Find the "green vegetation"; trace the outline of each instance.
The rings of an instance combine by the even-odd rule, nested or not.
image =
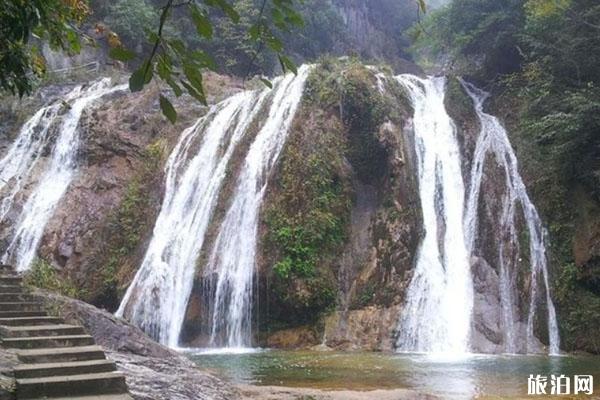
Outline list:
[[[117,32],[122,42],[127,44],[128,47],[133,49],[140,48],[145,44],[145,32],[149,27],[153,27],[158,21],[159,15],[157,9],[151,4],[144,0],[119,0],[106,6],[106,13],[105,22],[113,31]],[[92,3],[93,7],[96,3],[94,0]]]
[[[212,40],[214,15],[225,18],[237,25],[242,17],[237,9],[225,0],[211,0],[178,2],[174,0],[151,1],[141,0],[120,0],[107,6],[106,2],[93,1],[99,12],[107,14],[107,22],[112,23],[121,31],[122,41],[117,33],[102,25],[96,25],[96,32],[105,34],[112,58],[124,62],[133,62],[135,69],[129,81],[131,91],[139,91],[156,77],[170,86],[175,96],[180,96],[185,92],[201,102],[206,103],[202,78],[203,71],[207,69],[217,70],[214,58],[202,48],[195,47],[192,41],[184,41],[183,37],[193,36],[199,40]],[[69,0],[35,1],[5,0],[0,4],[0,88],[24,96],[32,90],[30,73],[40,76],[44,74],[44,60],[37,48],[29,43],[32,35],[48,41],[54,49],[75,53],[80,51],[82,38],[89,39],[79,28],[91,11],[86,0]],[[256,46],[254,53],[258,54],[265,48],[275,53],[283,71],[296,71],[296,66],[285,53],[281,35],[303,25],[303,19],[295,9],[295,0],[266,0],[258,3],[248,3],[258,10],[250,24],[246,24],[244,34]],[[161,112],[172,122],[176,120],[177,114],[167,97],[160,95]],[[185,21],[193,30],[182,31],[182,36],[170,36],[170,27],[178,25]]]
[[[277,321],[299,324],[315,320],[323,312],[334,306],[336,302],[336,289],[334,272],[337,267],[336,261],[347,235],[350,207],[350,193],[348,177],[344,170],[343,159],[346,149],[346,142],[343,129],[332,104],[323,108],[315,102],[315,95],[324,92],[320,86],[328,82],[328,74],[334,74],[333,70],[314,70],[307,83],[307,93],[314,93],[304,100],[298,115],[303,124],[295,124],[283,152],[264,216],[266,227],[265,246],[271,260],[273,275],[271,283],[275,297],[271,302],[276,304],[272,310]]]
[[[313,322],[323,313],[335,307],[339,289],[338,270],[342,261],[340,257],[348,238],[353,197],[353,181],[358,180],[373,184],[384,178],[387,155],[378,138],[387,105],[378,91],[374,74],[356,60],[336,60],[322,57],[322,67],[314,70],[307,80],[303,102],[294,126],[282,155],[278,171],[274,179],[264,213],[265,227],[265,253],[271,266],[269,320],[272,327],[274,323],[303,324]],[[375,289],[374,285],[369,293],[365,293],[362,300],[365,304],[372,300]]]
[[[47,290],[66,296],[73,298],[81,298],[85,296],[84,292],[76,286],[74,282],[69,278],[65,276],[61,276],[46,260],[37,257],[32,264],[30,269],[26,274],[23,281],[25,285]]]

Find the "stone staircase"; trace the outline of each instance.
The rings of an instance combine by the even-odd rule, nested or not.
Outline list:
[[[96,345],[94,339],[80,326],[65,324],[62,319],[48,315],[43,304],[30,294],[23,290],[21,278],[13,273],[9,266],[0,265],[0,336],[3,347],[13,349],[21,363],[14,368],[14,376],[16,380],[16,399],[131,400],[123,374],[117,371],[115,363],[107,359],[101,347]]]

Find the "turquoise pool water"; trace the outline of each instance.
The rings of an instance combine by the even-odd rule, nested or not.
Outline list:
[[[559,398],[600,398],[600,356],[558,356],[476,355],[459,358],[443,358],[424,355],[356,352],[261,350],[234,354],[219,352],[208,352],[199,350],[187,352],[188,356],[200,366],[236,383],[318,388],[331,390],[338,389],[364,390],[406,388],[454,399],[483,398],[489,399],[506,398],[537,398],[526,395],[529,374],[548,376],[547,392],[550,392],[550,374],[563,374],[574,380],[574,375],[591,375],[595,378],[594,396],[563,396]]]

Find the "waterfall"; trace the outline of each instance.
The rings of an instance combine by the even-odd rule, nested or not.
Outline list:
[[[266,121],[249,150],[236,185],[231,203],[220,228],[207,268],[209,272],[213,272],[211,281],[208,285],[214,294],[213,301],[210,306],[212,323],[211,346],[246,347],[251,346],[252,298],[257,239],[258,217],[262,200],[266,191],[269,174],[285,142],[297,107],[302,96],[305,81],[310,71],[310,66],[304,66],[299,69],[297,77],[287,76],[277,89]]]
[[[2,199],[0,203],[0,221],[1,223],[12,208],[15,196],[21,191],[23,185],[31,175],[33,169],[36,165],[48,141],[48,133],[51,126],[55,120],[60,107],[59,102],[43,107],[34,114],[22,127],[16,139],[0,162],[0,195]],[[71,97],[70,93],[67,97]]]
[[[528,347],[534,341],[533,330],[540,279],[543,283],[547,308],[548,329],[550,345],[549,354],[558,354],[560,342],[555,310],[550,294],[544,232],[540,218],[528,195],[523,181],[518,171],[517,159],[508,138],[507,132],[497,118],[483,111],[483,105],[489,94],[462,80],[463,86],[473,101],[481,125],[481,129],[476,145],[473,158],[467,215],[465,224],[469,228],[468,242],[471,249],[476,238],[478,201],[481,184],[483,179],[486,155],[493,154],[496,162],[504,171],[506,186],[502,206],[501,218],[498,224],[501,239],[498,256],[501,300],[505,337],[505,351],[513,353],[516,349],[515,339],[518,334],[515,324],[515,319],[518,314],[515,303],[514,282],[517,271],[513,271],[515,264],[514,259],[518,256],[519,246],[518,229],[516,225],[515,214],[519,204],[524,216],[529,237],[529,248],[531,267],[531,284],[526,336]],[[509,238],[506,244],[504,238]],[[511,249],[517,250],[511,253]]]
[[[24,126],[16,141],[0,163],[3,181],[14,181],[7,195],[3,195],[1,212],[3,218],[12,206],[14,197],[24,181],[30,174],[48,140],[48,131],[55,121],[59,118],[58,134],[45,171],[33,189],[17,219],[12,239],[1,260],[4,264],[14,261],[17,270],[22,271],[27,269],[34,258],[46,224],[52,215],[55,208],[76,174],[77,168],[77,157],[80,142],[78,124],[83,111],[96,100],[109,93],[126,89],[125,85],[111,87],[109,77],[95,82],[86,88],[79,86],[72,90],[64,99],[64,103],[68,105],[68,111],[63,115],[58,115],[60,108],[59,103],[41,108]]]
[[[407,91],[414,109],[415,152],[417,156],[419,193],[422,211],[424,234],[418,252],[415,270],[407,291],[407,299],[398,326],[397,348],[401,351],[464,353],[469,351],[469,341],[473,303],[473,289],[466,236],[463,226],[465,199],[465,190],[462,175],[460,150],[453,122],[446,112],[444,104],[445,78],[431,78],[423,79],[410,75],[401,75],[396,78]]]
[[[215,106],[193,126],[184,131],[167,162],[165,192],[163,203],[153,231],[153,235],[140,268],[125,295],[116,314],[126,317],[162,343],[176,348],[192,286],[197,260],[212,213],[217,201],[220,188],[226,176],[226,168],[236,146],[245,133],[265,97],[265,93],[242,92]],[[195,143],[200,138],[201,142],[195,155],[190,155]]]
[[[177,347],[181,330],[193,284],[200,253],[224,181],[228,174],[228,166],[235,149],[257,117],[264,104],[269,106],[270,112],[248,153],[239,182],[244,183],[238,186],[233,195],[232,204],[243,207],[244,214],[253,210],[256,214],[261,200],[255,197],[256,204],[248,204],[241,191],[255,192],[255,186],[260,183],[254,174],[247,175],[251,169],[262,178],[274,161],[280,149],[300,98],[309,67],[301,67],[297,77],[290,75],[275,80],[273,90],[266,89],[259,92],[242,92],[216,105],[193,126],[183,132],[167,163],[166,170],[165,197],[153,231],[153,235],[140,268],[128,289],[116,314],[127,318],[163,344]],[[242,215],[232,215],[231,209],[226,215],[224,224],[230,229],[244,230],[247,222]],[[238,251],[244,254],[254,251],[255,235],[249,234],[230,246],[238,246]],[[217,258],[214,250],[209,263],[213,269]],[[247,264],[246,258],[233,259],[237,265]],[[221,246],[223,235],[219,232],[215,247]],[[271,146],[277,147],[277,151],[272,150]],[[245,298],[249,303],[252,298]]]

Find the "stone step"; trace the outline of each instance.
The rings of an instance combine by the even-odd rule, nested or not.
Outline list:
[[[104,352],[100,346],[80,346],[78,347],[71,347],[48,349],[41,349],[19,350],[17,352],[18,357],[21,362],[28,363],[50,363],[75,361],[96,360],[106,359]]]
[[[55,324],[60,324],[64,322],[61,318],[44,315],[42,316],[38,316],[22,317],[18,316],[14,317],[8,317],[0,318],[0,326],[13,326],[11,327],[20,326],[24,327],[27,326],[33,326]]]
[[[106,373],[87,374],[49,377],[18,379],[16,381],[17,391],[17,398],[22,399],[48,398],[62,396],[76,396],[127,393],[127,388],[123,374],[119,372],[104,372]]]
[[[98,373],[116,371],[116,366],[113,361],[104,359],[105,360],[96,360],[69,362],[57,363],[25,364],[19,365],[14,368],[15,377],[19,379],[45,377],[54,376],[77,375],[92,373]]]
[[[0,311],[0,319],[8,318],[29,317],[43,317],[47,316],[47,312],[45,311],[40,310],[38,311]]]
[[[38,299],[34,296],[28,293],[0,293],[0,302],[33,302],[37,300]]]
[[[76,335],[85,334],[85,330],[80,326],[64,324],[50,324],[46,325],[22,326],[0,326],[0,335],[7,338],[26,337],[53,336]]]
[[[35,301],[33,302],[0,302],[0,311],[40,311],[44,309],[44,305],[40,302]]]
[[[19,285],[0,285],[0,293],[19,293],[23,292],[23,287]]]
[[[11,275],[4,274],[0,275],[0,285],[21,285],[22,283],[22,277],[15,275]]]
[[[94,345],[95,343],[94,339],[89,335],[65,335],[61,336],[51,336],[29,337],[5,338],[2,341],[3,346],[9,348],[25,349],[60,348],[67,348],[79,346],[85,346]]]

